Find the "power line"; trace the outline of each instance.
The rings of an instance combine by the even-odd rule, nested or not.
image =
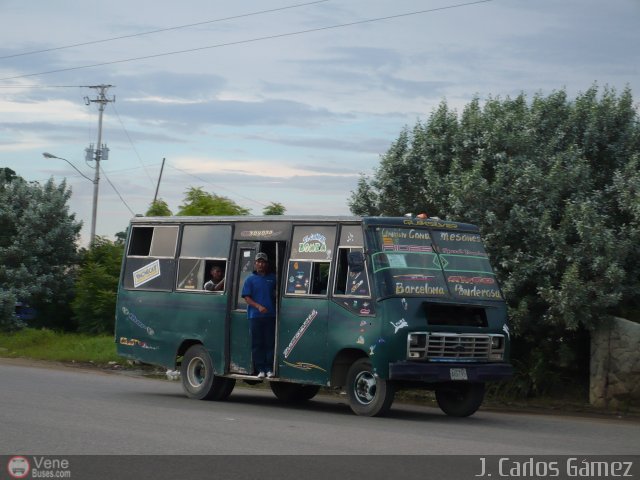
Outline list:
[[[39,88],[43,89],[52,88],[86,88],[86,86],[80,85],[22,85],[16,84],[18,85],[0,85],[0,88]]]
[[[130,212],[134,217],[136,215],[123,198],[122,196],[115,186],[111,181],[107,175],[102,167],[100,167],[100,169],[102,173],[118,196],[122,202]]]
[[[113,107],[115,113],[128,140],[145,173],[153,186],[154,182],[146,168],[141,158],[139,153],[136,148],[120,116],[114,104]]]
[[[110,174],[127,172],[146,168],[148,167],[160,165],[158,164],[147,164],[145,165],[127,168],[118,169],[114,170],[110,170],[109,173]]]
[[[80,66],[21,75],[10,77],[0,78],[1,81],[51,74],[96,67],[143,60],[204,50],[257,42],[261,41],[294,36],[340,28],[411,16],[445,10],[464,7],[478,4],[491,2],[493,0],[478,0],[476,1],[411,12],[368,19],[346,23],[298,31],[272,35],[243,40],[181,50],[125,59]]]
[[[111,186],[122,202],[131,213],[132,215],[136,215],[135,214],[123,198],[122,196],[115,186],[111,181],[102,167],[100,167],[100,170]],[[86,176],[80,171],[71,163],[67,161],[76,171],[80,176],[91,181],[91,179]],[[77,173],[72,175],[75,177],[78,177]],[[59,156],[55,158],[60,158]]]
[[[30,51],[11,55],[0,56],[0,60],[10,58],[48,52],[76,47],[108,42],[123,39],[153,34],[203,25],[213,23],[259,15],[279,11],[326,2],[330,0],[317,0],[310,2],[282,7],[243,14],[217,19],[210,20],[189,24],[170,27],[144,32],[113,37],[105,39],[84,42],[62,46],[39,50]]]

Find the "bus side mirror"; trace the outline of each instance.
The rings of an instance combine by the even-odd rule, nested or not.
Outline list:
[[[350,271],[355,272],[360,272],[364,270],[364,266],[365,262],[364,255],[362,252],[349,252],[347,258]]]

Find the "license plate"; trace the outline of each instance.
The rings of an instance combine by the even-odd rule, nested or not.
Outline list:
[[[450,379],[453,380],[468,380],[467,372],[465,368],[450,368]]]

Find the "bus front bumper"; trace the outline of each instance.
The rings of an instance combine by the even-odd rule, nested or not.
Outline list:
[[[422,362],[409,362],[406,361],[389,364],[389,379],[395,381],[405,381],[427,383],[438,383],[456,381],[466,381],[476,383],[491,381],[498,381],[510,378],[513,374],[513,367],[507,363],[444,363]]]

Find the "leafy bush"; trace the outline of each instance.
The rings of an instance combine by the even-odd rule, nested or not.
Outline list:
[[[84,251],[80,267],[77,274],[75,288],[76,295],[71,305],[80,332],[91,333],[113,333],[115,324],[115,311],[118,283],[123,252],[123,246],[100,237],[96,237],[95,241],[88,250]]]
[[[64,181],[58,185],[51,179],[41,185],[37,182],[27,182],[9,169],[0,169],[0,276],[0,328],[5,329],[17,326],[14,311],[16,301],[26,302],[42,311],[48,310],[48,315],[41,318],[62,328],[72,328],[69,316],[60,305],[67,305],[73,292],[73,269],[77,261],[76,244],[81,226],[75,219],[75,215],[68,212],[68,202],[71,192]]]

